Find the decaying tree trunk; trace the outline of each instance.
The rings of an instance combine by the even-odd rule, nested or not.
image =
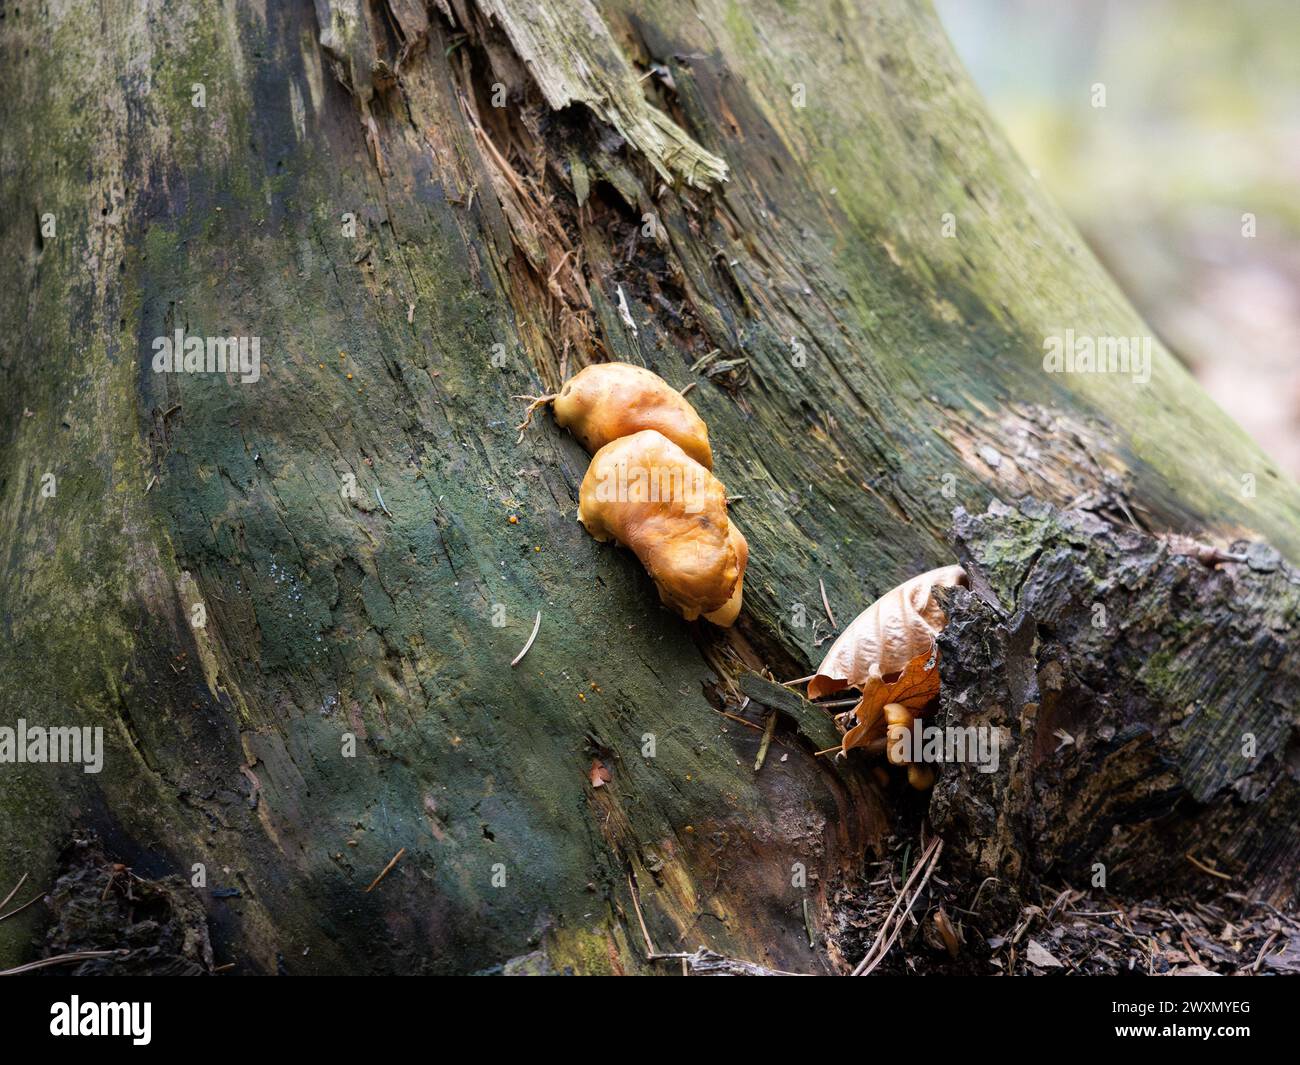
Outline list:
[[[1017,511],[997,504],[979,518],[958,512],[954,539],[972,577],[972,591],[955,590],[948,626],[940,637],[942,686],[938,721],[967,728],[979,724],[1000,730],[1004,765],[990,774],[970,763],[948,766],[929,808],[935,827],[953,846],[948,857],[975,878],[993,877],[1012,885],[1051,874],[1085,885],[1101,869],[1109,886],[1165,894],[1192,889],[1210,867],[1255,895],[1284,903],[1293,899],[1300,862],[1294,709],[1300,702],[1300,667],[1294,647],[1294,627],[1300,614],[1300,575],[1263,544],[1237,543],[1224,561],[1187,543],[1157,539],[1089,513],[1064,512],[1026,501]]]
[[[899,580],[960,555],[982,584],[953,596],[939,718],[1000,725],[1010,741],[1002,772],[945,769],[929,810],[954,875],[1020,880],[1109,862],[1114,885],[1158,882],[1189,852],[1280,902],[1296,891],[1296,582],[1275,555],[1300,558],[1300,494],[1156,344],[1150,376],[1044,373],[1045,336],[1139,337],[1148,332],[994,129],[926,4],[637,0],[321,0],[249,6],[107,0],[15,8],[3,20],[3,190],[0,505],[0,722],[103,727],[105,766],[0,765],[0,893],[23,873],[37,891],[85,881],[69,868],[95,848],[174,895],[178,873],[205,904],[214,953],[184,935],[167,965],[274,972],[675,971],[683,953],[709,966],[819,972],[843,969],[829,885],[851,883],[890,831],[913,831],[926,799],[878,787],[867,759],[815,756],[837,738],[828,714],[767,680],[810,673],[832,633],[818,582],[841,625]],[[691,393],[751,550],[744,615],[727,633],[666,613],[633,557],[587,536],[573,518],[587,455],[546,418],[517,444],[518,401],[603,358],[642,363]],[[185,336],[259,338],[260,377],[154,372],[155,339]],[[0,925],[0,961],[14,964],[81,941],[39,904]],[[1165,532],[1251,545],[1249,562],[1213,568],[1160,546]],[[761,771],[753,768],[770,706],[778,727]],[[540,612],[537,642],[511,669]]]

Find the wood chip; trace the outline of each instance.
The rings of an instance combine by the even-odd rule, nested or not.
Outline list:
[[[1040,968],[1063,968],[1062,963],[1036,941],[1031,939],[1027,944],[1026,957],[1028,962]]]

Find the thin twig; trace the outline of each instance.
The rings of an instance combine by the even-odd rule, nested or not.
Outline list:
[[[615,286],[618,298],[617,306],[621,319],[630,330],[633,338],[638,338],[638,332],[637,326],[631,314],[630,309],[625,293],[621,284]]]
[[[692,364],[690,368],[691,372],[697,371],[721,354],[721,349],[714,348]]]
[[[12,890],[5,897],[0,903],[0,911],[14,898],[24,882],[26,881],[28,874],[24,873]]]
[[[44,894],[38,894],[37,896],[15,909],[6,913],[0,914],[0,923],[22,912],[39,901],[44,898]]]
[[[533,644],[539,632],[542,616],[542,612],[539,610],[536,615],[535,623],[531,634],[527,642],[510,664],[512,668],[518,664],[528,652]]]
[[[805,684],[812,680],[817,675],[815,674],[783,682],[782,681],[782,686],[790,687]]]
[[[403,845],[384,868],[365,890],[365,893],[370,893],[384,878],[394,867],[405,853],[406,848]]]
[[[65,963],[111,956],[123,956],[131,953],[126,948],[100,951],[83,951],[64,954],[24,964],[10,969],[0,970],[0,976],[16,975],[42,968]]]
[[[819,585],[824,608],[832,629],[837,629],[838,627],[829,603],[823,580],[819,578]]]
[[[913,907],[935,867],[942,848],[942,840],[932,843],[912,871],[897,898],[871,949],[854,971],[853,976],[869,975],[883,960],[900,934]],[[911,883],[923,871],[923,875],[903,910],[894,921],[891,930],[890,920]]]
[[[735,714],[726,711],[718,710],[714,711],[720,715],[753,729],[757,731],[762,731],[762,726],[759,725]]]
[[[856,744],[852,749],[862,750],[865,754],[880,754],[886,750],[888,744],[886,736],[879,736],[863,744]],[[813,757],[819,757],[834,753],[838,754],[844,750],[842,744],[820,751],[814,752]]]
[[[853,972],[854,976],[869,975],[884,958],[901,932],[906,920],[934,870],[943,847],[942,839],[936,836],[927,847],[898,894],[871,948]],[[921,878],[902,911],[895,921],[894,915],[918,874]]]
[[[646,946],[647,960],[653,960],[657,957],[660,957],[654,947],[647,928],[641,908],[633,874],[629,871],[627,876],[629,889],[634,908]]]
[[[1279,933],[1273,932],[1268,938],[1260,950],[1254,963],[1249,968],[1257,974],[1268,950],[1278,937]]]
[[[1189,852],[1185,856],[1192,864],[1200,870],[1210,875],[1229,881],[1233,879],[1230,875],[1217,870],[1209,866],[1196,858],[1193,854]]]
[[[984,879],[979,886],[970,904],[970,911],[978,913],[978,904],[980,896],[987,885],[991,883],[1000,883],[999,878],[989,876]]]
[[[769,715],[765,726],[754,766],[754,772],[760,771],[765,761],[775,729],[777,717],[776,711],[772,711]]]
[[[550,273],[548,277],[548,284],[554,280],[569,258],[573,254],[573,250],[571,249],[564,253]]]

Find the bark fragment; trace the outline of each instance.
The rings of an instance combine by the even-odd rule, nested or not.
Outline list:
[[[1300,577],[1284,563],[1265,573],[1232,561],[1213,569],[1143,532],[1106,522],[1092,514],[1025,502],[1018,510],[994,503],[982,516],[957,511],[954,534],[973,588],[949,593],[949,624],[940,636],[941,704],[934,724],[997,729],[1002,741],[997,772],[968,763],[945,766],[931,804],[931,817],[975,882],[989,876],[1013,885],[1052,876],[1090,882],[1104,869],[1109,888],[1144,889],[1206,882],[1205,867],[1230,877],[1238,890],[1256,890],[1278,902],[1294,896],[1300,836],[1293,814],[1300,796],[1297,750],[1300,662],[1294,635],[1300,614]]]
[[[677,123],[647,101],[629,63],[590,0],[565,0],[560,5],[544,0],[474,0],[478,8],[502,28],[551,108],[559,112],[575,103],[584,104],[646,158],[666,181],[683,180],[688,185],[706,190],[727,179],[727,163],[695,142]]]

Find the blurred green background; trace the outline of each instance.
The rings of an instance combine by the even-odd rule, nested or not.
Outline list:
[[[1172,352],[1182,359],[1220,404],[1294,477],[1300,472],[1300,0],[934,0],[954,45],[1026,163],[1072,217],[1093,248]],[[1243,215],[1255,215],[1255,237],[1243,236]],[[1104,86],[1105,107],[1092,106],[1097,84]]]

